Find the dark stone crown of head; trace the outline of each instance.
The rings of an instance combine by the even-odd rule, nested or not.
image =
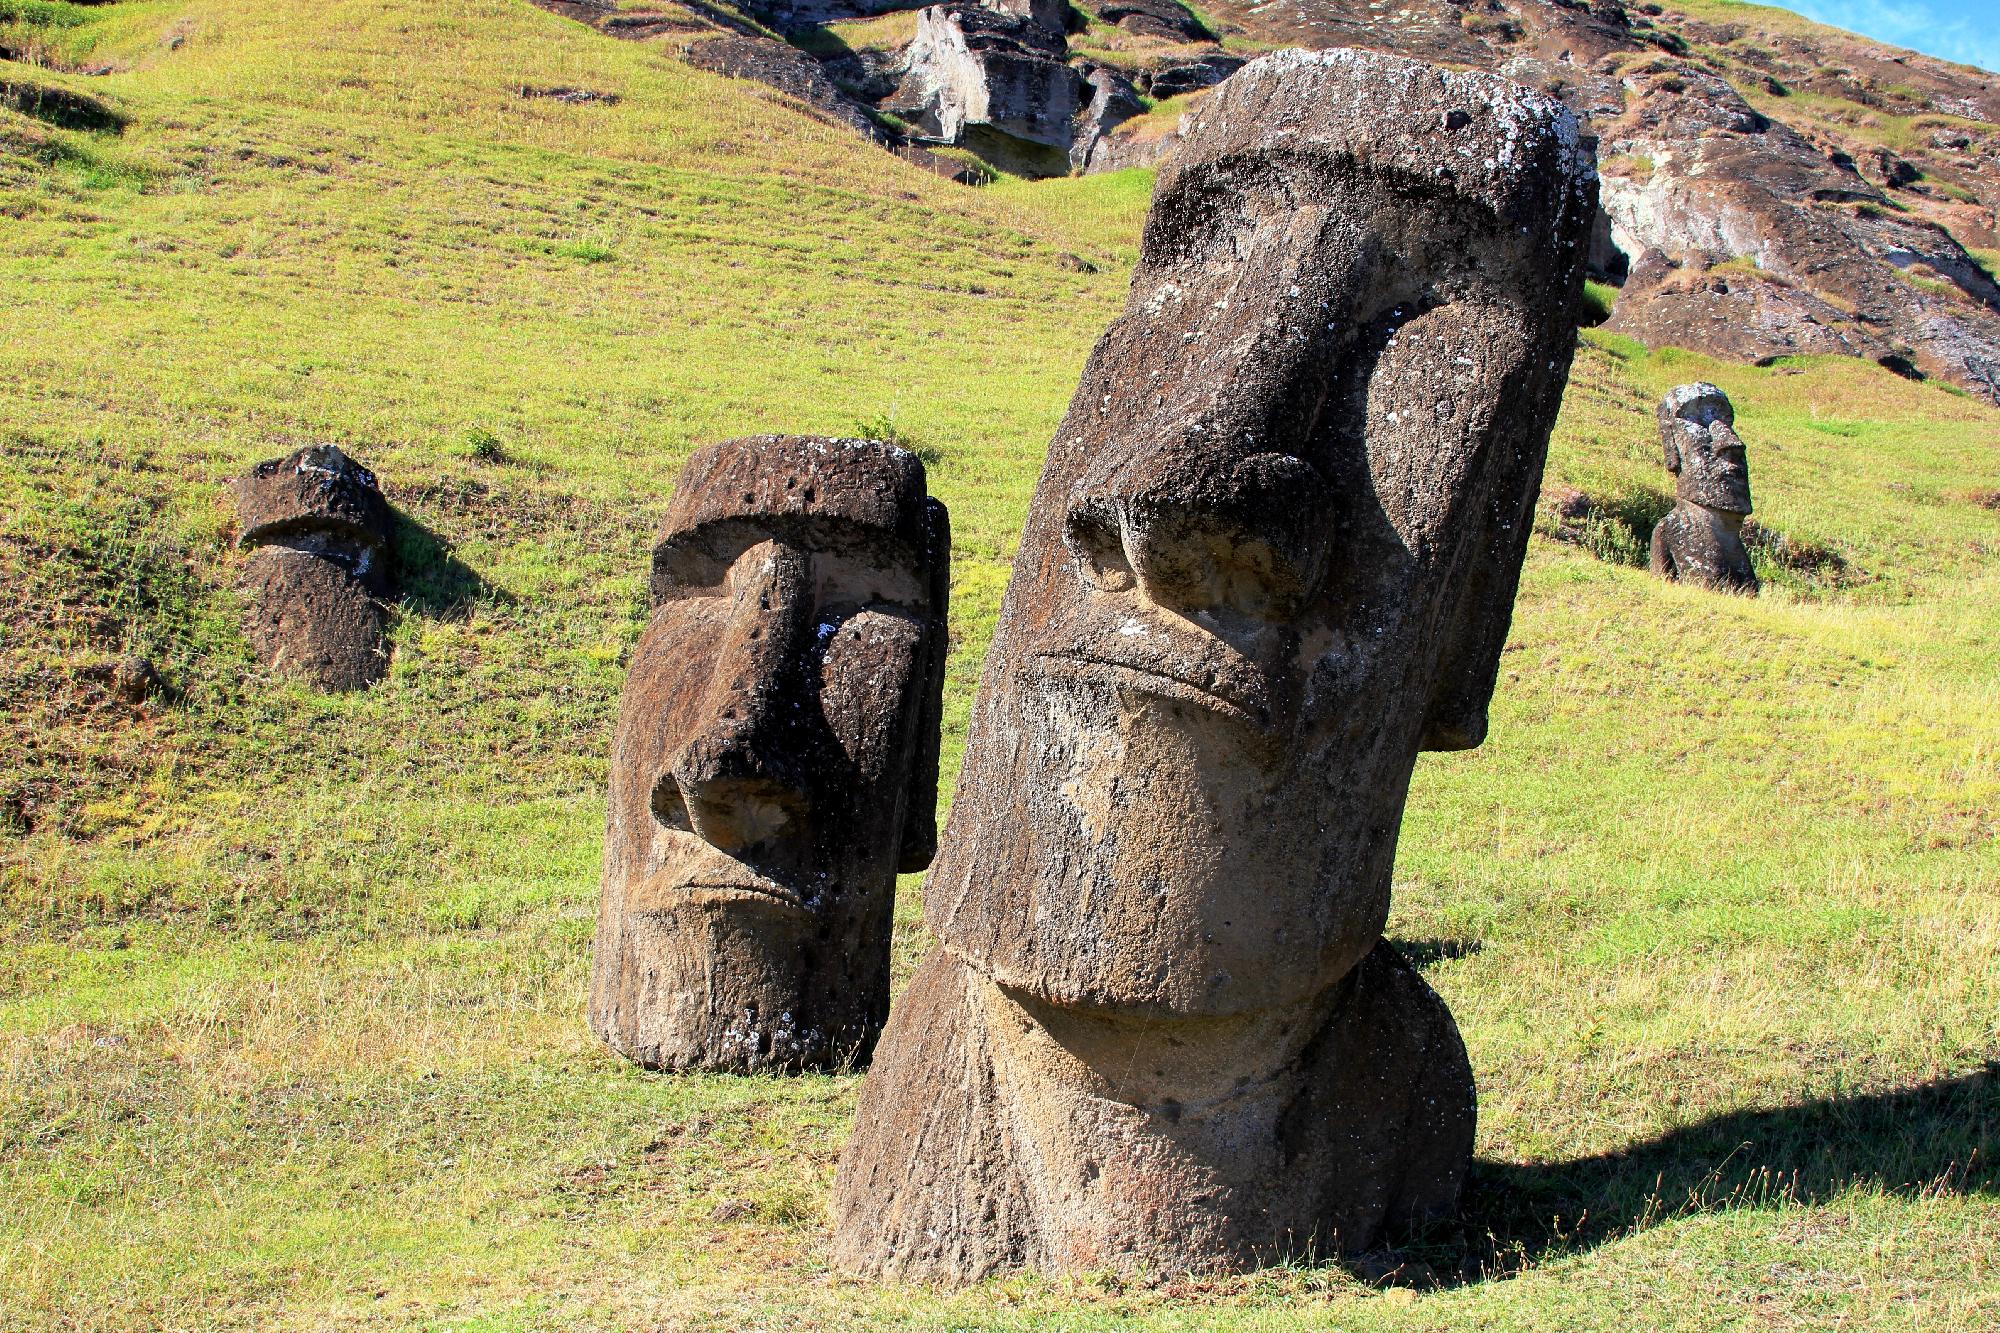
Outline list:
[[[1280,153],[1353,161],[1373,172],[1431,184],[1438,191],[1477,200],[1510,225],[1562,235],[1574,230],[1573,218],[1595,212],[1595,143],[1560,99],[1491,74],[1453,70],[1380,52],[1338,49],[1278,51],[1251,61],[1221,85],[1193,112],[1181,146],[1163,175],[1161,195],[1176,177],[1240,157]]]
[[[697,449],[683,468],[655,547],[655,564],[667,548],[702,537],[712,528],[749,522],[830,548],[857,546],[876,550],[920,568],[932,562],[935,522],[922,461],[907,448],[877,440],[809,435],[764,435],[726,440]]]
[[[393,511],[383,496],[375,473],[332,443],[305,447],[287,456],[258,463],[234,483],[239,519],[239,545],[288,544],[305,534],[323,534],[375,549],[387,544],[393,525]]]
[[[1658,408],[1658,419],[1663,430],[1672,429],[1680,420],[1706,426],[1718,421],[1733,425],[1734,417],[1733,406],[1727,395],[1720,387],[1708,382],[1693,382],[1677,386],[1667,392]]]

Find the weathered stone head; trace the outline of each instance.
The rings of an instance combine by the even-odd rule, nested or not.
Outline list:
[[[1734,429],[1734,408],[1719,386],[1697,381],[1669,390],[1658,410],[1665,465],[1676,478],[1677,507],[1654,529],[1651,562],[1654,572],[1671,580],[1696,582],[1719,590],[1754,593],[1759,585],[1741,535],[1743,519],[1753,510],[1744,446]]]
[[[284,458],[262,462],[235,482],[240,546],[252,549],[245,580],[253,606],[248,634],[265,664],[330,690],[360,689],[382,678],[388,663],[381,598],[391,590],[389,551],[395,517],[372,472],[331,444],[302,449]]]
[[[1374,54],[1285,52],[1253,62],[1207,101],[1159,183],[1127,309],[1094,351],[1037,489],[977,705],[958,794],[925,900],[941,949],[925,964],[885,1037],[837,1193],[840,1257],[860,1269],[962,1278],[1000,1265],[1232,1267],[1307,1248],[1367,1248],[1390,1226],[1452,1207],[1472,1142],[1471,1078],[1450,1015],[1382,940],[1399,821],[1417,752],[1478,745],[1518,578],[1546,448],[1573,348],[1572,310],[1594,209],[1594,171],[1573,117],[1550,99],[1496,79]],[[962,1187],[926,1151],[965,1141],[990,1154]],[[973,1196],[1017,1200],[982,1213]]]
[[[944,507],[926,496],[923,466],[911,452],[873,441],[774,436],[732,440],[697,451],[684,470],[654,554],[651,621],[633,656],[612,757],[608,838],[590,1001],[591,1024],[614,1048],[653,1068],[726,1070],[827,1068],[868,1055],[886,1015],[894,875],[928,865],[933,844],[950,539]]]
[[[1734,408],[1724,392],[1712,383],[1696,382],[1670,389],[1658,409],[1665,465],[1675,476],[1677,498],[1723,512],[1745,515],[1753,511],[1744,444],[1734,431]]]

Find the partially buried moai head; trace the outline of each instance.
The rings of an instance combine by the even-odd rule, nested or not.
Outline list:
[[[1744,446],[1734,429],[1734,409],[1725,393],[1713,384],[1697,382],[1674,387],[1664,398],[1658,410],[1665,465],[1676,478],[1677,498],[1728,514],[1749,514],[1753,509]]]
[[[874,441],[767,435],[703,448],[684,470],[653,557],[651,620],[632,658],[612,759],[608,835],[590,1006],[592,1025],[612,1046],[650,1067],[728,1070],[824,1068],[867,1056],[886,1014],[894,875],[927,866],[932,850],[948,581],[949,525],[942,505],[926,496],[923,465],[909,451]]]
[[[244,583],[251,602],[249,636],[260,658],[272,668],[330,690],[360,689],[380,679],[389,665],[381,598],[391,590],[390,543],[396,518],[373,473],[332,444],[303,448],[286,457],[260,463],[235,482],[240,545],[251,552]]]
[[[1260,60],[1202,108],[1158,188],[1126,311],[1095,349],[1037,490],[982,692],[944,850],[925,892],[932,925],[947,948],[1012,991],[1061,1007],[1209,1016],[1257,1011],[1321,992],[1355,966],[1379,940],[1406,787],[1418,750],[1476,746],[1511,609],[1549,429],[1568,372],[1581,240],[1594,210],[1594,175],[1574,123],[1523,91],[1331,51]],[[1411,126],[1384,122],[1381,100],[1407,101]]]

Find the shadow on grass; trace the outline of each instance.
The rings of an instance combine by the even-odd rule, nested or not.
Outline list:
[[[1358,1267],[1364,1276],[1387,1284],[1458,1285],[1513,1276],[1525,1267],[1576,1254],[1677,1218],[1758,1207],[1820,1204],[1856,1187],[1911,1199],[1944,1195],[2000,1194],[2000,1062],[1978,1073],[1921,1087],[1720,1116],[1618,1151],[1565,1162],[1539,1164],[1475,1163],[1454,1234],[1436,1233],[1396,1254],[1391,1265],[1371,1256]]]
[[[1390,941],[1392,945],[1409,964],[1420,971],[1426,971],[1438,962],[1461,959],[1479,953],[1484,946],[1482,941],[1474,939],[1428,938]]]
[[[398,508],[394,538],[400,605],[405,613],[444,620],[464,615],[473,603],[484,600],[507,605],[513,596],[495,587],[453,554],[450,542]]]

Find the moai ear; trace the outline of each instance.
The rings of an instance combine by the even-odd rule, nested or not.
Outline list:
[[[1663,454],[1665,466],[1670,473],[1677,476],[1681,469],[1681,458],[1678,429],[1670,427],[1662,433]]]
[[[948,604],[950,581],[950,536],[948,510],[934,498],[926,500],[926,555],[931,609],[927,630],[916,748],[911,767],[898,868],[899,873],[914,873],[927,869],[932,860],[937,842],[936,811],[941,742],[942,692],[949,641]]]
[[[1542,459],[1538,451],[1524,481],[1518,466],[1491,488],[1485,511],[1486,530],[1476,538],[1456,599],[1446,607],[1438,669],[1420,743],[1422,751],[1456,751],[1478,747],[1487,733],[1487,712],[1510,625],[1541,477]]]

